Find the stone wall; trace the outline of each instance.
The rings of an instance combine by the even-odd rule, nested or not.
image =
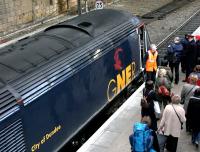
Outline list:
[[[24,0],[27,2],[23,3],[23,0],[2,0],[0,3],[0,32],[4,32],[8,29],[10,28],[14,28],[16,26],[32,21],[33,18],[32,13],[32,0]]]
[[[76,0],[0,0],[0,36],[6,33],[12,32],[23,27],[27,25],[27,24],[30,25],[30,23],[37,23],[38,21],[42,21],[48,19],[49,19],[65,12],[72,7],[72,8],[76,6]]]
[[[5,35],[9,33],[11,33],[29,26],[40,22],[40,23],[44,21],[65,13],[69,15],[73,15],[77,14],[77,0],[0,0],[0,38]],[[87,0],[88,7],[88,10],[94,9],[96,0]],[[85,2],[86,0],[81,0],[82,13],[86,11],[85,6]],[[109,2],[112,0],[102,0],[104,1]]]

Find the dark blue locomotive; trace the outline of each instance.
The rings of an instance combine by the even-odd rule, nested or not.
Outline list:
[[[68,141],[97,114],[137,77],[142,71],[143,56],[149,45],[149,41],[148,36],[143,24],[135,17],[131,14],[123,11],[105,9],[103,10],[93,11],[70,20],[50,27],[36,35],[27,38],[0,50],[0,147],[0,152],[45,151],[43,152],[57,151]]]

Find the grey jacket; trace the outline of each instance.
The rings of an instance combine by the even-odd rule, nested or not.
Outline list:
[[[191,97],[196,89],[199,88],[198,86],[186,83],[185,85],[184,83],[184,85],[181,92],[181,96],[182,102],[184,99],[184,109],[187,114],[187,109],[190,97]]]

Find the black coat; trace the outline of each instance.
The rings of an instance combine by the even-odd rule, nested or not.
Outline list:
[[[186,54],[186,51],[187,53],[189,41],[185,38],[183,39],[182,39],[181,43],[183,46],[183,55],[185,58]]]
[[[185,52],[186,60],[186,68],[192,68],[192,70],[195,66],[197,62],[197,57],[196,44],[194,40],[190,41],[192,42],[188,42]]]
[[[200,97],[191,97],[189,101],[187,112],[186,119],[187,117],[188,125],[189,125],[191,129],[200,131]]]
[[[141,112],[142,117],[147,116],[149,116],[151,119],[151,123],[152,121],[150,128],[155,131],[157,130],[157,120],[155,114],[154,105],[154,101],[157,101],[156,96],[156,95],[155,91],[151,91],[148,90],[144,91],[144,96],[148,97],[147,98],[148,107],[142,107]]]

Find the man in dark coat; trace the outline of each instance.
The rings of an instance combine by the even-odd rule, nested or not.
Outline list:
[[[168,47],[168,57],[169,65],[171,69],[172,75],[174,72],[173,72],[175,68],[175,85],[176,84],[178,84],[179,80],[179,67],[183,54],[183,46],[180,41],[180,38],[179,37],[175,37],[174,42],[175,43],[171,43]]]
[[[188,39],[189,35],[187,34],[185,34],[185,36],[181,41],[181,43],[183,47],[183,52],[181,60],[181,70],[184,74],[186,71],[186,54],[185,54],[188,47],[188,43],[189,43]]]
[[[187,57],[186,60],[186,79],[187,81],[188,77],[193,70],[197,62],[197,58],[196,45],[194,39],[194,37],[193,36],[189,36],[188,41],[189,41],[187,49],[185,53],[186,57]]]
[[[196,145],[197,146],[198,146],[198,142],[200,139],[199,140],[200,134],[200,116],[199,118],[200,114],[200,88],[199,88],[195,90],[194,95],[194,96],[190,98],[187,111],[187,119],[190,126],[192,130],[192,143]]]

